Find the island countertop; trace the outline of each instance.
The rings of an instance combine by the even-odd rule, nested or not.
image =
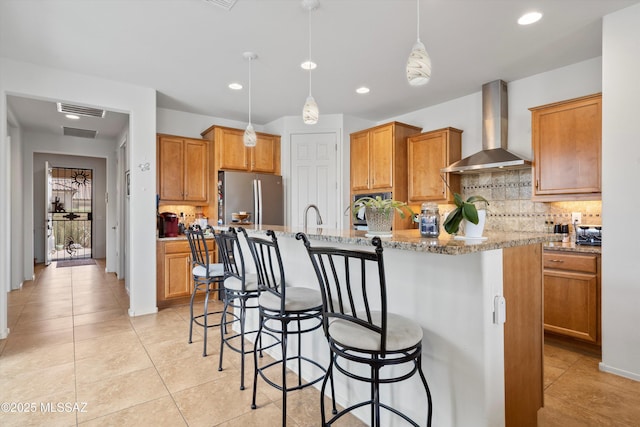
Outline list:
[[[537,243],[547,243],[557,241],[561,239],[560,235],[545,233],[523,232],[500,232],[494,231],[485,233],[486,239],[480,240],[459,240],[447,234],[441,234],[439,238],[423,238],[417,229],[393,231],[391,237],[382,237],[383,248],[390,248],[420,252],[427,252],[450,255],[460,255],[490,250],[501,249],[511,247],[524,246]],[[324,228],[309,227],[305,230],[301,227],[295,227],[263,225],[250,225],[244,227],[249,233],[256,232],[265,232],[270,229],[274,231],[277,236],[283,235],[289,237],[294,237],[299,232],[305,232],[309,238],[326,242],[367,246],[371,245],[372,236],[368,236],[367,231],[353,230],[340,230]],[[228,225],[220,225],[213,228],[220,230],[228,229]]]

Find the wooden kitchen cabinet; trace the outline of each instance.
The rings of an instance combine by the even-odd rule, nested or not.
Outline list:
[[[421,128],[397,122],[392,122],[350,134],[350,165],[351,201],[355,194],[363,194],[391,192],[393,199],[407,202],[407,137],[420,133]],[[412,219],[408,216],[403,220],[399,215],[395,215],[393,229],[406,229],[411,227]]]
[[[351,145],[350,149],[351,165],[351,187],[352,193],[361,193],[373,190],[377,192],[393,191],[393,188],[406,187],[406,137],[421,132],[421,128],[397,122],[393,122],[351,134]]]
[[[601,124],[602,106],[601,93],[579,98],[532,108],[532,143],[534,155],[533,168],[534,185],[532,199],[542,201],[601,200],[601,142],[602,128]]]
[[[449,127],[411,136],[407,140],[408,155],[407,159],[408,169],[408,203],[436,202],[447,203],[453,203],[453,192],[460,193],[460,174],[446,174],[447,186],[442,177],[441,169],[456,161],[461,159],[461,138],[462,130]]]
[[[600,308],[600,256],[596,254],[587,254],[571,252],[544,250],[544,328],[546,332],[583,341],[593,344],[600,345],[601,341]]]
[[[188,241],[186,240],[157,241],[157,304],[159,308],[175,305],[188,303],[194,288],[191,260],[191,253]],[[207,241],[211,262],[215,262],[216,257],[215,252],[215,241],[211,239]],[[203,300],[204,292],[196,298],[199,300]]]
[[[280,174],[280,136],[257,132],[257,142],[255,147],[245,147],[243,141],[244,130],[217,126],[213,126],[202,133],[203,137],[213,142],[214,145],[216,170],[231,170],[273,174]]]
[[[191,204],[207,204],[209,199],[209,144],[206,140],[159,134],[157,138],[158,176],[158,193],[162,202],[177,202]]]

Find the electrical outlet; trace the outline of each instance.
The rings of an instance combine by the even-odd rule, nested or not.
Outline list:
[[[579,212],[572,212],[571,215],[571,220],[572,224],[581,224],[581,213]]]

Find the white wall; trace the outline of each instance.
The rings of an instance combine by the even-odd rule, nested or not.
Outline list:
[[[603,226],[606,231],[606,239],[603,245],[602,268],[602,331],[603,337],[601,369],[640,380],[640,283],[638,272],[638,262],[640,258],[640,241],[634,235],[637,212],[640,212],[640,200],[638,186],[640,179],[640,151],[638,119],[640,115],[640,86],[637,79],[640,74],[640,5],[636,5],[605,17],[603,31],[603,140],[602,165],[603,187]]]
[[[92,214],[93,218],[92,231],[92,257],[97,258],[106,258],[106,237],[107,233],[105,193],[107,192],[107,159],[96,157],[86,157],[77,155],[71,156],[35,152],[31,157],[30,168],[26,167],[22,180],[24,184],[25,212],[31,212],[30,221],[32,228],[24,227],[24,236],[20,236],[21,240],[27,241],[30,233],[31,241],[29,247],[38,262],[44,262],[45,252],[45,230],[44,223],[47,206],[44,206],[45,196],[45,160],[53,167],[85,168],[93,170],[93,199]],[[30,141],[34,137],[29,132],[25,132],[25,138]],[[115,191],[115,184],[113,178],[109,184]],[[115,257],[115,253],[111,253],[108,257]],[[51,135],[37,135],[51,138]],[[114,222],[114,217],[109,219]]]
[[[155,145],[156,121],[156,91],[152,89],[26,63],[6,58],[0,58],[0,162],[2,177],[0,184],[0,229],[8,230],[10,226],[10,174],[11,168],[9,158],[10,150],[4,137],[7,133],[7,95],[14,95],[94,106],[117,112],[130,113],[130,159],[133,166],[150,162],[150,169],[146,172],[135,166],[131,168],[131,208],[130,212],[131,236],[128,251],[131,267],[129,271],[130,287],[130,315],[140,315],[157,311],[156,300],[156,265],[147,261],[155,258],[155,198],[156,178]],[[11,251],[9,239],[3,239],[0,245],[0,289],[4,288],[10,279]],[[0,338],[7,335],[7,308],[6,293],[0,292]],[[26,217],[31,214],[22,210],[22,215]]]
[[[24,250],[24,243],[22,237],[22,231],[24,227],[24,220],[21,209],[23,198],[23,193],[20,188],[11,190],[11,226],[9,230],[10,235],[11,247],[14,254],[11,260],[11,277],[7,289],[19,289],[22,285],[24,279],[23,268],[25,263]],[[20,149],[22,133],[15,120],[8,120],[16,125],[9,124],[8,133],[11,139],[10,143],[11,157],[11,178],[12,182],[20,182],[22,175],[22,153]]]
[[[157,132],[174,135],[195,138],[202,138],[201,133],[212,125],[216,125],[234,128],[244,129],[248,123],[210,116],[188,113],[169,109],[157,108]],[[262,126],[253,124],[256,131],[262,131]]]

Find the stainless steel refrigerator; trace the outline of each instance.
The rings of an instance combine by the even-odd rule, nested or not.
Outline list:
[[[235,220],[231,214],[245,212],[251,214],[246,222],[269,225],[284,225],[284,199],[282,177],[278,175],[260,174],[246,172],[218,171],[218,224],[231,224]]]

